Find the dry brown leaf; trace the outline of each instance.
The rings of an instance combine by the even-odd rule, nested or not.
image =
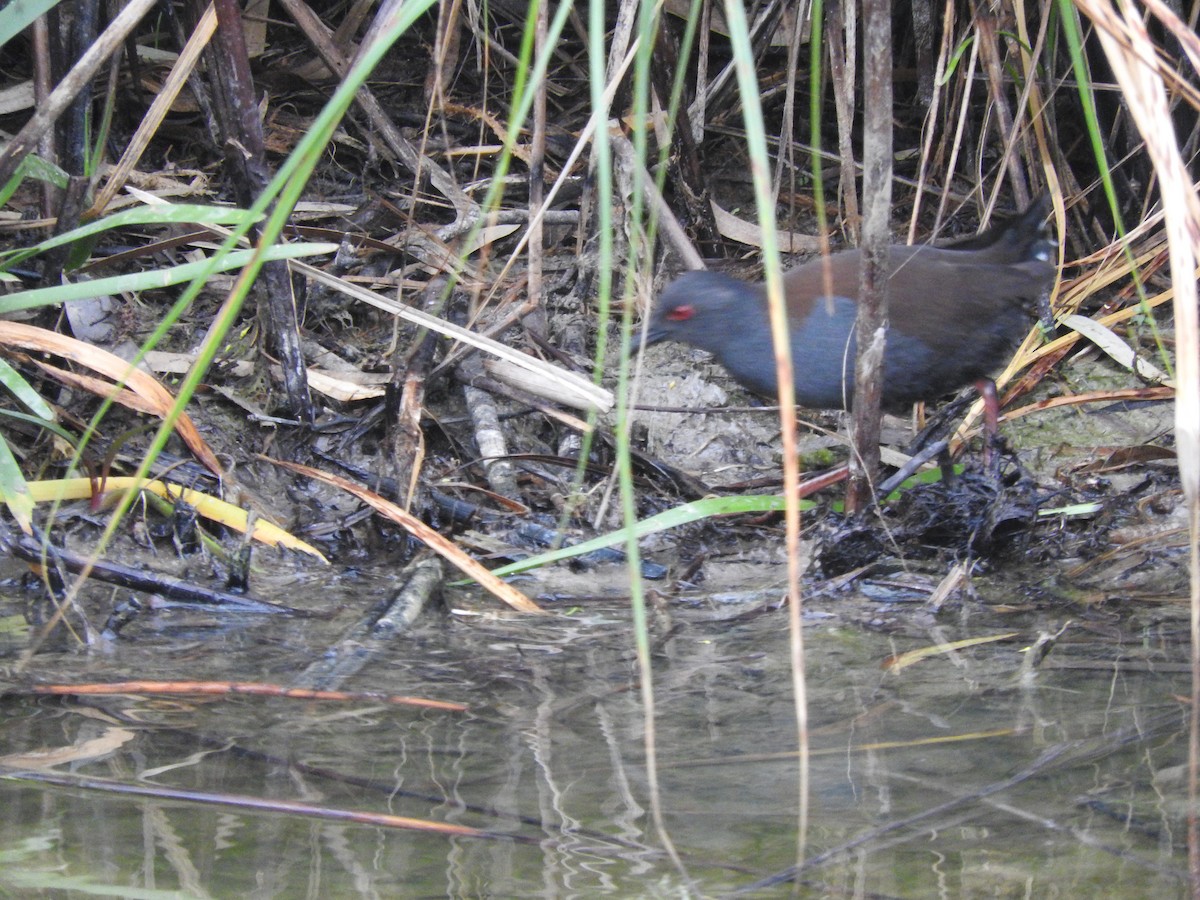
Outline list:
[[[161,384],[151,376],[111,353],[49,330],[12,321],[0,321],[0,344],[53,354],[91,369],[117,382],[122,382],[147,405],[138,411],[147,411],[164,419],[176,402],[175,397]],[[223,475],[222,467],[186,412],[180,414],[173,427],[200,462],[217,475]],[[111,384],[100,396],[112,396],[116,402],[121,402],[121,393]]]

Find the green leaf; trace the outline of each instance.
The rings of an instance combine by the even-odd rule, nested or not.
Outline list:
[[[58,4],[58,0],[9,0],[0,13],[0,47],[4,46],[10,40]]]
[[[68,301],[127,291],[132,292],[159,289],[188,281],[210,268],[213,264],[211,260],[206,259],[168,268],[72,283],[20,292],[0,298],[0,316],[21,310],[60,304]],[[336,252],[338,245],[333,243],[304,243],[272,246],[264,251],[262,258],[267,260],[288,259]],[[257,251],[248,249],[229,252],[217,262],[215,272],[241,268],[253,259]]]
[[[28,534],[32,532],[32,517],[34,502],[25,479],[7,441],[0,437],[0,497],[9,509],[22,531]]]
[[[28,409],[41,419],[53,423],[56,419],[54,411],[24,377],[5,360],[0,357],[0,383],[5,387]]]
[[[631,536],[635,539],[707,518],[726,515],[783,511],[785,503],[781,495],[746,495],[742,496],[707,498],[682,505],[634,523],[631,529],[620,529],[582,543],[525,559],[494,570],[494,574],[501,577],[532,569],[606,548],[627,541]],[[801,501],[801,509],[811,509],[816,505],[810,501]]]
[[[222,207],[194,204],[139,206],[107,216],[48,239],[32,247],[0,253],[0,266],[9,266],[56,247],[73,244],[109,230],[149,224],[183,224],[240,225],[261,219],[248,211],[232,207]]]

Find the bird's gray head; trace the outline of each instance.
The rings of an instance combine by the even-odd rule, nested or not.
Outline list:
[[[672,340],[715,352],[719,351],[728,339],[739,332],[739,321],[744,322],[759,286],[745,283],[723,273],[703,271],[694,271],[683,274],[665,289],[655,304],[646,338],[647,345],[664,340]]]

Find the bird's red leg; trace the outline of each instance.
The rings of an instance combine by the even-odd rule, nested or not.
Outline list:
[[[999,429],[998,423],[999,413],[999,405],[995,382],[989,378],[980,378],[975,381],[975,387],[984,402],[984,427],[985,434],[984,457],[985,466],[990,467],[994,448],[998,441]]]

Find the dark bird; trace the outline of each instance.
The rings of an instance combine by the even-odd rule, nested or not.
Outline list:
[[[993,386],[989,376],[1005,362],[1029,327],[1055,276],[1054,244],[1045,223],[1050,201],[1042,196],[1019,215],[975,237],[943,247],[894,245],[890,248],[889,317],[883,372],[882,403],[887,410],[900,410],[914,402],[934,399],[976,382],[982,391]],[[653,311],[645,343],[673,339],[711,352],[740,384],[759,395],[774,398],[778,389],[764,284],[748,284],[721,273],[696,271],[683,274],[662,293]],[[857,249],[830,255],[833,294],[826,296],[822,259],[816,258],[785,274],[783,281],[790,329],[796,401],[807,408],[849,409],[854,394],[855,332],[862,254]]]

